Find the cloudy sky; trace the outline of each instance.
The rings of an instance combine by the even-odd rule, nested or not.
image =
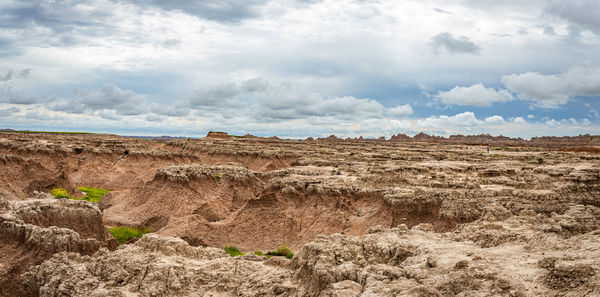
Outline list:
[[[486,133],[525,137],[552,135],[600,134],[600,0],[559,1],[555,0],[403,0],[223,0],[217,1],[147,0],[118,1],[106,0],[75,1],[65,0],[1,0],[0,5],[0,128],[106,132],[130,135],[169,135],[202,136],[209,130],[220,130],[235,134],[290,137],[327,136],[388,136],[399,133],[415,134],[421,131],[438,135]]]

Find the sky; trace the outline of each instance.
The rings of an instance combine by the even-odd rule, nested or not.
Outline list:
[[[376,137],[404,133],[411,135],[421,132],[438,135],[485,133],[526,138],[547,135],[558,136],[600,133],[600,1],[596,0],[449,0],[222,0],[218,1],[146,0],[119,1],[105,0],[76,1],[64,0],[1,0],[0,5],[0,128],[63,131],[82,131],[136,135],[204,136],[209,131],[225,131],[231,134],[299,138],[335,135],[342,137]]]

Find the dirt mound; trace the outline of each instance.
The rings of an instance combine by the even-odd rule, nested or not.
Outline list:
[[[0,264],[0,295],[5,296],[21,296],[37,294],[37,287],[22,287],[20,280],[20,274],[26,271],[29,266],[39,264],[55,253],[66,251],[84,254],[90,254],[102,247],[114,248],[117,244],[102,223],[102,215],[97,207],[89,203],[81,201],[49,199],[41,200],[37,199],[22,201],[9,201],[0,199]]]

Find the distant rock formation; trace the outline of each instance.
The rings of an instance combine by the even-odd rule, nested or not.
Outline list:
[[[514,138],[503,136],[493,136],[489,134],[471,135],[451,135],[447,137],[433,135],[429,135],[423,132],[421,132],[412,137],[402,133],[401,134],[393,135],[387,140],[383,137],[375,138],[364,138],[361,136],[357,138],[339,138],[333,134],[324,138],[318,138],[317,141],[336,142],[400,142],[424,142],[444,144],[488,145],[497,147],[510,146],[524,146],[535,147],[554,148],[578,146],[600,146],[600,136],[587,134],[575,136],[568,136],[556,137],[552,136],[534,137],[528,140],[519,137]],[[312,142],[312,138],[304,140]]]
[[[230,138],[230,137],[226,132],[210,131],[207,135],[206,137],[213,138]]]

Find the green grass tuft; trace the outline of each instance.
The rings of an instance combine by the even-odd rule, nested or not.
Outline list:
[[[224,248],[225,252],[231,256],[231,257],[240,256],[244,255],[244,253],[240,252],[238,248],[233,246],[227,246],[225,247]]]
[[[104,195],[109,194],[110,190],[99,188],[82,187],[78,187],[79,190],[87,194],[86,195],[86,196],[82,199],[90,202],[94,202],[96,203],[100,201]]]
[[[266,253],[267,257],[274,256],[283,256],[289,259],[292,259],[294,255],[293,251],[285,245],[282,245],[280,248],[275,251],[270,251]]]
[[[70,196],[68,192],[63,188],[53,188],[50,192],[54,197],[58,199],[65,198],[70,198]]]
[[[152,232],[147,228],[134,228],[122,226],[115,227],[109,228],[109,230],[113,237],[121,244],[123,244],[133,238],[141,238],[144,234]]]
[[[264,253],[262,251],[258,250],[256,251],[254,251],[254,255],[259,256],[264,256]]]

